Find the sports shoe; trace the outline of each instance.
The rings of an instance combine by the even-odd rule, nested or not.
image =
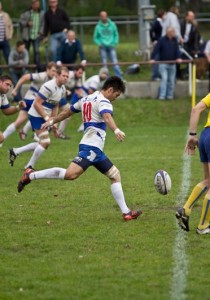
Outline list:
[[[210,226],[208,226],[208,227],[202,230],[198,228],[196,230],[197,233],[200,234],[210,234]]]
[[[21,140],[25,140],[27,136],[26,132],[25,134],[23,130],[20,130],[19,132],[19,136]]]
[[[17,188],[19,193],[24,189],[25,185],[29,184],[31,181],[29,177],[30,174],[36,171],[31,167],[29,167],[26,169],[25,170],[18,184]]]
[[[8,150],[9,156],[9,163],[11,166],[12,167],[13,167],[15,159],[16,159],[18,155],[16,155],[13,148],[11,148]]]
[[[179,208],[175,215],[178,220],[178,223],[180,227],[184,230],[188,232],[190,230],[189,227],[189,217],[185,215],[185,211],[184,208]]]
[[[123,214],[123,217],[125,221],[129,221],[133,219],[137,219],[142,213],[142,211],[138,210],[136,211],[130,211],[129,213],[125,214]]]

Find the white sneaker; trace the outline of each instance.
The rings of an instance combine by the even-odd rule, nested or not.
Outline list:
[[[197,228],[196,231],[198,234],[210,234],[210,226],[206,228],[202,230],[201,230]]]
[[[0,143],[0,148],[3,147],[3,143]]]

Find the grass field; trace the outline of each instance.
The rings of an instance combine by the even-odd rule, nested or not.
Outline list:
[[[83,176],[74,182],[46,180],[32,182],[21,194],[17,193],[16,186],[25,165],[30,156],[29,152],[18,157],[13,168],[8,165],[7,149],[14,146],[19,146],[23,144],[15,134],[8,139],[0,150],[1,194],[0,209],[0,230],[1,234],[0,249],[0,299],[5,300],[111,300],[146,299],[150,300],[187,299],[192,300],[209,299],[208,258],[207,252],[210,245],[209,236],[198,236],[195,232],[200,215],[201,203],[195,207],[190,222],[191,231],[187,233],[181,232],[176,223],[174,215],[177,208],[185,202],[188,192],[203,176],[197,153],[188,163],[189,173],[186,178],[185,158],[183,154],[191,105],[190,100],[182,98],[174,101],[140,100],[125,99],[114,102],[114,115],[119,127],[126,133],[126,141],[122,144],[117,142],[112,132],[108,132],[105,151],[121,172],[123,186],[128,205],[132,208],[141,208],[144,212],[137,221],[123,222],[120,212],[111,195],[109,181],[94,169],[90,168]],[[56,166],[67,167],[72,158],[76,155],[79,141],[82,135],[75,131],[80,123],[80,116],[76,115],[69,124],[67,132],[71,135],[71,140],[67,141],[52,139],[52,144],[49,149],[39,160],[36,167],[40,169]],[[165,197],[157,193],[153,185],[154,172],[161,168],[167,170],[172,178],[172,191]],[[0,115],[0,129],[3,130],[15,117],[7,117]],[[183,183],[183,178],[189,182]],[[205,121],[205,115],[201,122]],[[27,142],[31,140],[29,135]]]

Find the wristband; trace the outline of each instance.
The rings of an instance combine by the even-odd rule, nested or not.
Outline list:
[[[115,134],[117,134],[121,132],[122,131],[118,128],[117,127],[114,131]]]
[[[45,116],[44,119],[46,121],[50,120],[49,119],[49,116]]]
[[[189,132],[189,135],[194,136],[198,135],[196,134],[198,133]]]

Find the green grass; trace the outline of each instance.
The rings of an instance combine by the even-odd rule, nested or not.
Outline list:
[[[118,125],[126,134],[126,141],[122,144],[117,142],[113,134],[108,132],[105,152],[120,170],[126,199],[130,208],[142,208],[143,214],[138,220],[126,223],[122,219],[121,214],[111,195],[109,180],[92,168],[74,182],[46,180],[32,182],[21,194],[17,193],[16,186],[30,153],[18,157],[12,169],[7,163],[7,148],[24,144],[15,134],[8,139],[0,150],[1,195],[0,208],[0,230],[1,234],[0,251],[0,299],[7,300],[66,300],[87,300],[129,299],[168,300],[170,297],[174,263],[173,252],[177,230],[174,214],[177,208],[177,198],[181,187],[183,162],[182,158],[185,142],[190,111],[190,98],[170,101],[118,99],[114,105],[114,116]],[[201,202],[195,208],[190,221],[191,230],[186,236],[186,249],[188,261],[188,273],[185,293],[187,299],[193,300],[202,299],[209,299],[208,284],[208,257],[205,253],[210,245],[209,237],[196,235],[195,231],[200,216]],[[70,121],[67,132],[72,137],[70,141],[56,140],[52,138],[52,144],[49,149],[39,160],[36,167],[40,169],[58,166],[66,168],[76,154],[81,135],[75,132],[81,121],[78,114]],[[166,197],[157,193],[153,185],[154,173],[160,168],[167,170],[172,178],[172,190]],[[192,169],[191,188],[202,178],[202,171],[197,154],[192,159]],[[13,120],[14,116],[5,117],[1,114],[0,127],[2,131]],[[181,206],[186,199],[178,199]],[[201,119],[201,124],[205,122],[205,116]],[[27,142],[31,140],[29,135]]]

